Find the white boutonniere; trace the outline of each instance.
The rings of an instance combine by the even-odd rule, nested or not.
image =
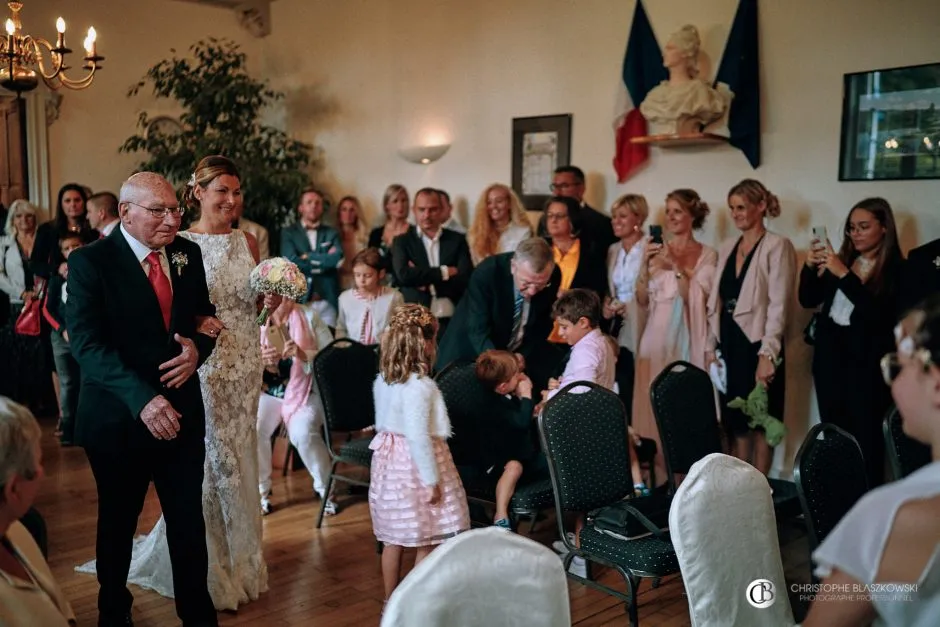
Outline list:
[[[186,254],[181,252],[174,252],[171,257],[171,261],[176,270],[178,276],[182,275],[183,268],[188,264],[188,258]]]
[[[940,255],[933,260],[933,263],[938,270],[940,270]]]

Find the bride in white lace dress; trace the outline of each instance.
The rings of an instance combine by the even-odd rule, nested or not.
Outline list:
[[[209,358],[198,370],[205,405],[206,427],[206,456],[203,489],[203,511],[206,525],[209,560],[208,588],[216,610],[233,610],[257,597],[268,589],[268,575],[262,552],[262,520],[257,494],[258,477],[256,431],[256,420],[262,377],[256,295],[249,289],[249,274],[258,261],[257,244],[252,236],[230,228],[237,207],[242,201],[237,171],[231,161],[219,156],[202,159],[183,199],[201,209],[200,220],[181,235],[201,246],[211,301],[217,308],[216,318],[205,321],[202,330],[217,337],[217,345]],[[128,581],[166,596],[173,596],[173,582],[164,521],[162,517],[147,536],[136,539]],[[279,303],[279,296],[266,296],[265,302],[273,308]]]

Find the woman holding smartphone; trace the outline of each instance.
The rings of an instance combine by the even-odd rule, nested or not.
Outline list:
[[[606,319],[611,320],[611,334],[616,337],[620,348],[616,364],[616,380],[621,398],[628,413],[628,421],[632,413],[632,405],[635,370],[634,365],[634,356],[645,319],[645,309],[637,306],[635,295],[636,282],[644,260],[645,240],[642,227],[649,213],[648,203],[643,195],[627,194],[617,199],[611,207],[612,225],[615,235],[620,239],[609,247],[607,257],[609,295],[604,301],[603,314]]]
[[[648,391],[650,384],[668,364],[683,359],[699,367],[704,367],[706,332],[706,302],[713,283],[717,253],[713,248],[703,245],[694,238],[693,231],[701,229],[709,212],[707,204],[692,189],[677,189],[666,196],[666,224],[670,237],[664,244],[660,233],[651,226],[649,240],[640,268],[635,291],[638,308],[646,311],[646,323],[635,354],[635,376],[633,404],[632,425],[637,435],[655,440],[657,444],[655,463],[657,484],[663,484],[667,480],[658,427],[654,418]]]
[[[780,216],[779,200],[761,182],[746,178],[729,190],[728,203],[732,218],[741,235],[726,240],[720,247],[716,285],[710,294],[708,305],[708,332],[706,364],[718,361],[718,349],[725,368],[725,391],[720,396],[721,419],[727,433],[730,451],[736,457],[751,464],[767,475],[773,456],[762,429],[752,430],[745,415],[739,410],[726,407],[736,397],[747,398],[756,385],[767,387],[770,415],[782,420],[785,385],[783,365],[783,341],[796,264],[795,250],[789,240],[766,229],[764,219]]]
[[[904,262],[898,243],[893,212],[888,202],[882,198],[868,198],[856,204],[846,218],[843,241],[837,254],[828,240],[814,239],[800,276],[799,301],[804,308],[821,307],[816,320],[813,374],[821,421],[835,424],[855,436],[865,458],[869,487],[876,487],[884,481],[884,450],[881,434],[882,421],[891,403],[889,391],[881,382],[880,359],[895,344],[892,333],[898,314],[896,292]]]

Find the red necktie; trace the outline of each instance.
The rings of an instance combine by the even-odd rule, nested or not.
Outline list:
[[[172,292],[169,280],[161,266],[160,253],[156,251],[152,251],[146,258],[149,264],[148,279],[157,297],[165,325],[168,331],[170,324],[170,319],[172,299]]]

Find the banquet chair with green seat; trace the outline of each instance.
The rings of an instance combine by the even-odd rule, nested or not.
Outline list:
[[[633,498],[634,488],[630,467],[626,414],[621,400],[615,393],[593,383],[575,382],[564,388],[546,403],[539,417],[539,432],[551,475],[559,533],[568,551],[564,559],[566,572],[574,556],[614,569],[624,578],[628,589],[626,593],[569,572],[569,578],[624,600],[632,626],[638,625],[638,588],[643,578],[657,579],[679,572],[679,564],[664,522],[654,522],[644,514],[659,509],[663,519],[669,515],[656,506],[658,496]],[[607,506],[627,511],[644,527],[646,532],[630,540],[615,536],[595,526],[595,517]],[[566,512],[588,513],[580,533],[578,546],[574,546],[567,537],[563,521]]]
[[[703,370],[686,361],[677,361],[668,365],[652,382],[650,388],[650,397],[654,415],[659,431],[668,478],[668,489],[673,494],[678,486],[677,475],[686,475],[695,463],[712,453],[723,453],[721,434],[717,411],[715,390],[708,374]],[[778,521],[797,517],[802,512],[795,484],[791,481],[767,477],[771,487],[775,513]]]
[[[476,375],[474,362],[458,361],[449,364],[436,375],[435,380],[442,394],[451,424],[453,435],[448,442],[456,467],[457,465],[469,502],[495,508],[497,473],[495,477],[481,476],[472,472],[475,454],[485,436],[479,429],[480,418],[490,405],[489,398],[493,393],[480,383]],[[534,481],[523,481],[518,484],[509,505],[509,512],[515,521],[526,519],[531,520],[529,532],[535,527],[541,511],[551,508],[553,503],[551,482],[548,478]]]
[[[903,430],[903,420],[896,407],[892,406],[887,414],[883,424],[883,430],[886,449],[893,479],[898,480],[902,479],[931,462],[931,451],[930,447],[909,437]]]
[[[369,470],[373,453],[369,447],[373,434],[362,436],[362,431],[375,425],[375,412],[373,392],[373,384],[378,373],[378,362],[375,348],[346,338],[334,340],[318,352],[314,359],[314,374],[323,405],[325,417],[325,440],[332,462],[325,493],[330,494],[335,480],[353,485],[369,486],[368,476],[364,479],[339,469],[340,463]],[[317,521],[317,529],[321,526],[327,499],[323,499]]]

